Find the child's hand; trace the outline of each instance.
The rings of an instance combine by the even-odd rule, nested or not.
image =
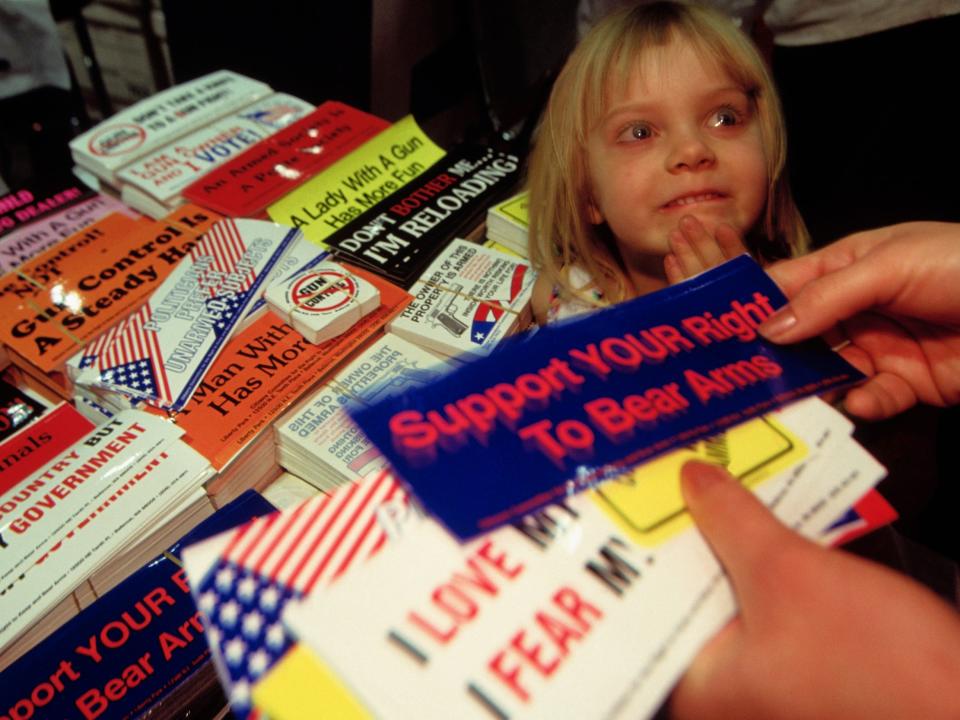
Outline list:
[[[737,231],[729,225],[721,224],[716,229],[715,236],[710,234],[704,226],[697,218],[687,215],[680,220],[679,227],[671,232],[668,239],[672,251],[664,259],[665,276],[670,284],[675,284],[748,251]]]

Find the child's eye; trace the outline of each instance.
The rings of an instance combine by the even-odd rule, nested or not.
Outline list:
[[[734,126],[743,123],[743,118],[742,114],[732,107],[721,107],[713,112],[710,116],[708,121],[708,125],[713,128],[730,126]]]
[[[650,125],[646,123],[639,122],[630,124],[622,129],[617,138],[617,142],[629,142],[648,139],[653,136],[653,131]]]

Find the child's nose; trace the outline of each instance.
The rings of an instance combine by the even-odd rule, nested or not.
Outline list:
[[[716,161],[716,156],[710,145],[701,134],[694,132],[687,132],[677,136],[670,150],[667,160],[667,169],[671,172],[679,172],[701,170],[712,167]]]

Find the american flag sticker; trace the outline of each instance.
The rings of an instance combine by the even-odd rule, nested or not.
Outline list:
[[[407,494],[388,471],[381,471],[328,495],[319,495],[292,508],[255,519],[245,525],[184,549],[184,564],[198,608],[204,615],[206,636],[234,714],[240,719],[258,716],[250,699],[254,687],[296,643],[280,621],[286,603],[310,596],[378,552],[392,536],[402,531],[403,523],[413,515],[413,507]]]
[[[472,320],[470,340],[480,346],[490,338],[497,323],[505,312],[516,312],[509,307],[525,288],[528,283],[526,279],[527,266],[518,262],[512,272],[508,297],[506,303],[506,308],[502,301],[495,299],[482,301],[478,304]]]
[[[314,106],[294,96],[281,93],[277,93],[242,110],[238,115],[272,130],[279,130],[291,124],[308,113],[314,110]]]
[[[104,382],[111,386],[128,388],[128,393],[136,397],[166,398],[171,396],[170,383],[163,365],[153,360],[162,356],[157,333],[145,330],[152,320],[151,307],[148,303],[126,321],[122,330],[97,353],[96,361]]]
[[[226,219],[214,224],[181,261],[140,311],[114,330],[104,334],[76,360],[80,367],[77,383],[99,386],[145,400],[167,410],[179,410],[186,404],[205,372],[250,306],[257,300],[264,281],[298,237],[297,231],[264,221]]]

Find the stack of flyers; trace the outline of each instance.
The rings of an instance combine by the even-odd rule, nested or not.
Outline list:
[[[320,344],[342,334],[380,305],[379,291],[373,284],[350,272],[342,265],[328,261],[269,286],[263,294],[269,307],[312,344]]]
[[[175,411],[183,407],[239,321],[257,299],[266,277],[281,260],[297,236],[296,231],[263,221],[225,219],[212,227],[194,246],[147,302],[132,316],[103,335],[69,361],[76,385],[97,386],[109,392],[143,400],[163,409]]]
[[[524,191],[488,208],[486,219],[486,235],[488,239],[497,242],[524,257],[528,257],[529,193]]]
[[[351,420],[347,412],[348,407],[368,405],[387,395],[400,395],[414,387],[427,387],[449,368],[448,364],[397,336],[387,333],[358,354],[328,382],[323,385],[275,423],[276,454],[281,466],[324,491],[358,480],[370,473],[385,467],[387,461]]]

